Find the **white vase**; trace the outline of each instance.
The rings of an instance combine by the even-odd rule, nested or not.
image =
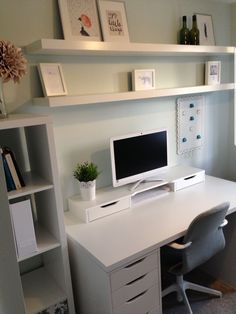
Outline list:
[[[80,193],[81,195],[82,200],[88,201],[93,200],[96,198],[96,180],[92,180],[94,181],[83,182],[79,182]]]
[[[7,118],[7,114],[5,100],[3,90],[3,81],[0,77],[0,119],[4,119]]]

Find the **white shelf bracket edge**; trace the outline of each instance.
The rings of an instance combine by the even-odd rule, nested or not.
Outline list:
[[[236,147],[236,87],[235,89],[236,85],[235,87],[236,81],[236,47],[234,50],[234,144]]]

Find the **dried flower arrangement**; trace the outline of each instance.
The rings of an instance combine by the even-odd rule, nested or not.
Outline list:
[[[0,40],[0,118],[4,118],[8,116],[7,115],[3,93],[3,87],[2,83],[5,83],[12,80],[16,83],[19,83],[20,79],[25,75],[26,71],[26,66],[27,62],[25,58],[22,53],[21,49],[16,47],[10,41]]]
[[[0,40],[0,77],[2,78],[3,82],[9,82],[7,81],[12,80],[15,82],[19,83],[19,82],[23,75],[25,75],[26,71],[26,64],[27,62],[22,53],[21,49],[16,47],[9,41]]]

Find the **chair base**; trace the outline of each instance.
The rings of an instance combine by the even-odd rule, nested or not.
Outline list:
[[[222,293],[220,291],[192,283],[184,280],[182,275],[176,277],[176,283],[168,287],[162,291],[162,297],[164,297],[169,294],[173,292],[177,292],[177,299],[180,303],[181,302],[183,301],[188,310],[188,314],[193,314],[185,291],[188,289],[200,292],[206,293],[220,297],[222,297]]]

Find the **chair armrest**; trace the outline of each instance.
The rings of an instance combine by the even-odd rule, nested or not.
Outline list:
[[[185,244],[180,244],[175,242],[171,242],[173,243],[168,244],[168,246],[174,249],[178,250],[182,250],[188,248],[190,245],[191,247],[192,242],[189,242]]]
[[[226,219],[225,218],[223,222],[219,227],[221,228],[225,227],[228,223],[228,220]]]

